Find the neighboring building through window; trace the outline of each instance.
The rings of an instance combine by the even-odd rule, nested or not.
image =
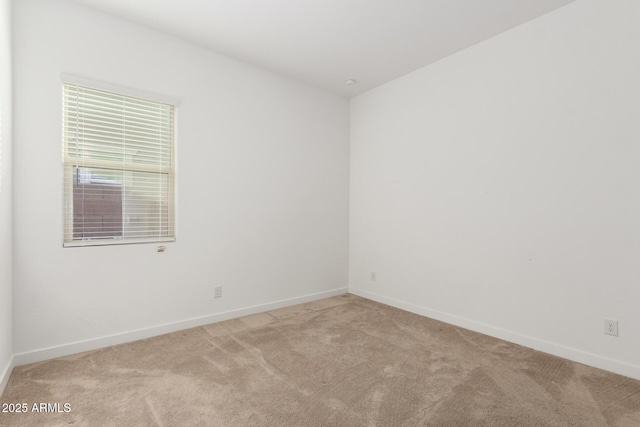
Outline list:
[[[63,88],[64,118],[63,124],[65,221],[64,246],[74,246],[166,241],[175,240],[174,223],[174,105],[167,104],[69,83],[64,83]]]

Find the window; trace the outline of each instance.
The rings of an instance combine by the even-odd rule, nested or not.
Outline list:
[[[174,105],[162,103],[69,83],[63,83],[63,131],[65,219],[64,246],[75,246],[166,241],[175,241],[174,223]]]

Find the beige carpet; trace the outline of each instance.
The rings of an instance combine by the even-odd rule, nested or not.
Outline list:
[[[1,426],[407,426],[640,426],[640,382],[571,362],[350,295],[345,295],[112,347],[16,368],[0,401],[4,403],[28,403],[27,414],[0,413]],[[58,412],[32,412],[33,403],[58,403]]]

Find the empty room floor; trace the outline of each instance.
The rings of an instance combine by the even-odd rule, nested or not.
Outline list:
[[[348,294],[56,359],[15,368],[0,402],[26,405],[26,413],[0,413],[0,426],[178,426],[569,426],[640,426],[640,381],[596,369]]]

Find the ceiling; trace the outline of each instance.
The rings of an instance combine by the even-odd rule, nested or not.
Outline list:
[[[353,96],[408,73],[576,0],[74,0],[83,4],[178,37],[238,59],[347,96]],[[345,84],[346,79],[355,79],[358,83],[351,85]]]

